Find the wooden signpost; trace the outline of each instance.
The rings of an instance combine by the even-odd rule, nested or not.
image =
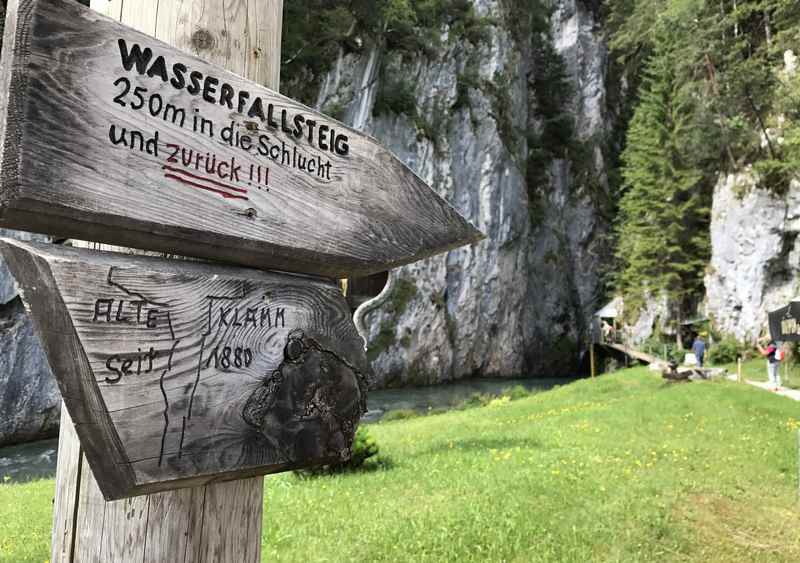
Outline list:
[[[0,118],[1,183],[0,188],[0,226],[225,261],[255,267],[342,277],[379,272],[481,239],[482,235],[401,162],[371,138],[268,89],[118,23],[70,0],[9,0],[0,88],[6,98]]]
[[[223,266],[103,253],[7,240],[0,244],[0,251],[17,278],[51,363],[56,367],[63,397],[99,486],[108,500],[175,488],[345,460],[365,404],[367,385],[363,344],[352,323],[344,297],[334,283]]]
[[[268,89],[177,49],[188,47],[212,56],[217,39],[230,40],[225,66],[277,88],[281,1],[245,0],[236,3],[251,22],[256,6],[267,7],[273,19],[252,29],[272,41],[274,48],[250,47],[250,26],[234,39],[228,35],[229,15],[213,2],[196,11],[187,0],[136,3],[109,0],[124,21],[142,23],[146,14],[159,14],[137,32],[69,0],[9,0],[0,75],[0,225],[213,260],[214,264],[129,255],[2,240],[0,250],[18,281],[64,398],[53,528],[52,561],[259,561],[262,484],[254,476],[346,459],[366,403],[367,365],[364,349],[334,277],[371,274],[481,239],[481,234],[392,155],[369,138]],[[149,30],[176,45],[171,47],[141,32]],[[245,44],[240,57],[230,55]]]

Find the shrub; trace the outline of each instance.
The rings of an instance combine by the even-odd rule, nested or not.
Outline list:
[[[387,421],[401,420],[413,418],[420,416],[420,413],[412,409],[397,409],[386,412],[381,418],[381,421]]]
[[[707,356],[710,364],[723,364],[735,362],[737,358],[740,354],[741,348],[740,344],[732,337],[724,337],[722,340],[709,347]]]
[[[511,401],[511,397],[503,395],[505,396],[500,396],[493,399],[489,402],[487,406],[491,408],[500,407],[508,405]]]
[[[357,430],[352,449],[352,455],[349,461],[342,463],[348,469],[355,469],[361,467],[367,459],[377,455],[379,451],[379,447],[377,443],[364,426],[360,426]]]
[[[482,407],[488,405],[491,400],[495,398],[493,395],[487,394],[477,393],[473,393],[469,398],[458,404],[455,408],[460,410],[465,409],[471,408]]]
[[[357,430],[352,448],[352,454],[349,460],[345,461],[313,468],[295,471],[295,474],[302,478],[313,477],[323,475],[328,475],[357,470],[363,466],[366,460],[377,455],[379,451],[379,447],[377,443],[364,426],[360,426]]]
[[[530,396],[533,393],[527,389],[522,385],[517,385],[512,387],[504,389],[501,395],[509,397],[512,401],[525,398]]]

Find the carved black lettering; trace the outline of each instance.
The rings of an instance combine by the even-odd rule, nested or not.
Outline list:
[[[179,163],[177,156],[180,150],[179,146],[175,144],[167,143],[166,147],[173,151],[170,155],[167,160],[168,163]]]
[[[160,114],[163,107],[163,100],[159,94],[155,93],[150,96],[148,103],[148,108],[151,116],[156,117]]]
[[[293,133],[296,138],[302,137],[303,133],[303,124],[305,121],[305,117],[299,114],[294,117],[294,123],[295,127]]]
[[[308,142],[313,144],[314,131],[315,131],[317,123],[313,120],[308,120],[307,119],[306,124],[308,128],[308,136],[307,138]]]
[[[348,136],[344,135],[340,135],[336,137],[334,149],[335,148],[335,153],[341,156],[347,156],[349,152],[349,146],[348,142],[349,140]]]
[[[257,320],[256,316],[257,308],[248,308],[246,314],[244,324],[246,328],[248,324],[252,324],[253,328],[257,328]]]
[[[261,310],[260,327],[263,328],[265,327],[265,323],[268,328],[272,328],[272,324],[271,313],[270,308],[265,308]]]
[[[250,96],[249,92],[242,90],[240,90],[238,94],[238,102],[237,109],[238,113],[243,114],[246,106],[247,101]]]
[[[116,374],[116,378],[106,377],[105,382],[110,384],[114,384],[119,382],[122,378],[122,374],[120,370],[113,366],[111,364],[119,361],[119,357],[115,355],[108,358],[106,362],[106,368],[110,371]]]
[[[147,75],[152,78],[157,75],[161,78],[163,82],[168,82],[168,78],[169,79],[165,60],[163,56],[158,56],[148,70]]]
[[[156,309],[152,309],[148,311],[146,324],[147,328],[153,329],[158,327],[158,323],[159,311]]]
[[[97,322],[103,315],[105,318],[105,322],[111,322],[112,307],[114,300],[112,299],[98,299],[95,304],[93,322]],[[103,311],[102,309],[106,309]]]
[[[143,301],[132,301],[134,302],[130,302],[130,306],[136,308],[136,320],[137,324],[141,324],[141,314],[142,306],[146,303]]]
[[[222,307],[220,307],[220,318],[219,325],[222,326],[229,326],[229,322],[227,320],[227,315],[231,312],[232,308],[225,309]]]
[[[275,109],[274,104],[268,104],[267,123],[271,128],[276,129],[278,128],[278,124],[274,117],[274,113]]]
[[[219,362],[220,366],[224,369],[229,369],[231,365],[231,347],[225,347],[222,351]]]
[[[283,308],[277,308],[275,314],[275,326],[277,329],[279,320],[280,320],[282,329],[283,328],[285,328],[285,309]]]
[[[291,135],[293,134],[293,130],[288,127],[288,113],[286,109],[283,109],[281,113],[281,129],[284,134]]]
[[[318,130],[318,145],[321,150],[327,151],[329,148],[327,144],[327,133],[329,129],[329,125],[321,124]]]
[[[232,86],[227,83],[223,83],[221,87],[220,97],[219,102],[220,105],[226,105],[231,111],[233,108],[233,102],[234,90]]]
[[[120,145],[127,146],[126,133],[126,129],[121,127],[121,131],[119,135],[116,134],[116,125],[112,124],[109,130],[109,138],[113,145]]]
[[[157,359],[158,353],[152,346],[147,356],[149,360],[149,365],[147,371],[149,373],[153,371],[153,365],[155,360]],[[174,349],[173,347],[173,351],[174,353]]]
[[[137,148],[137,141],[138,143],[138,151],[143,152],[145,148],[145,139],[143,133],[139,131],[133,130],[129,132],[129,144],[128,146],[132,149]]]
[[[206,76],[203,87],[203,92],[202,96],[204,100],[212,104],[216,103],[216,99],[213,95],[217,93],[216,86],[219,82],[218,79],[210,76]]]
[[[175,124],[181,127],[184,127],[186,119],[186,111],[171,104],[166,104],[162,117],[165,122],[170,121]]]
[[[147,65],[152,57],[152,50],[146,47],[143,52],[139,45],[134,43],[129,53],[127,43],[122,37],[118,41],[122,64],[126,71],[130,71],[135,64],[137,72],[141,75],[144,75],[147,69]]]
[[[119,301],[118,304],[116,313],[115,317],[115,321],[118,322],[123,323],[128,322],[128,318],[123,316],[122,314],[122,310],[125,303],[124,301]]]
[[[124,77],[120,77],[114,82],[114,86],[123,86],[123,91],[112,100],[121,106],[126,108],[126,104],[124,100],[125,96],[127,95],[131,88],[131,84],[129,80]]]
[[[257,118],[264,122],[265,118],[262,99],[259,97],[254,100],[247,114],[248,118]]]
[[[203,77],[203,73],[198,71],[194,71],[190,73],[190,80],[191,84],[187,87],[187,92],[193,95],[197,95],[201,90],[201,81]]]
[[[259,142],[258,153],[262,156],[269,156],[269,144],[268,146],[269,137],[266,135],[260,135],[258,140]]]
[[[170,82],[173,87],[179,90],[184,88],[186,84],[185,75],[188,69],[185,64],[179,63],[175,63],[173,66],[173,77]]]

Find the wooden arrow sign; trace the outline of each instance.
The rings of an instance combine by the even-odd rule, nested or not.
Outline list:
[[[367,366],[362,342],[353,325],[347,305],[336,284],[299,277],[231,267],[100,252],[3,240],[0,250],[18,281],[95,477],[106,499],[111,499],[333,462],[348,457],[356,427],[365,407]]]
[[[0,224],[7,227],[289,271],[344,277],[378,272],[478,240],[483,236],[411,171],[374,140],[296,102],[102,16],[70,0],[9,0],[0,76],[2,179],[0,190]]]

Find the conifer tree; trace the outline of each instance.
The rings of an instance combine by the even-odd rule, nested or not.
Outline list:
[[[653,51],[645,66],[639,91],[639,100],[627,134],[627,146],[622,155],[623,192],[617,226],[619,271],[616,284],[626,297],[626,309],[635,311],[649,298],[667,297],[679,321],[688,299],[702,290],[702,278],[709,251],[708,230],[710,192],[700,170],[695,166],[696,156],[690,152],[698,143],[698,99],[680,72],[685,66],[685,57],[674,38],[675,26],[665,26],[655,39]]]

